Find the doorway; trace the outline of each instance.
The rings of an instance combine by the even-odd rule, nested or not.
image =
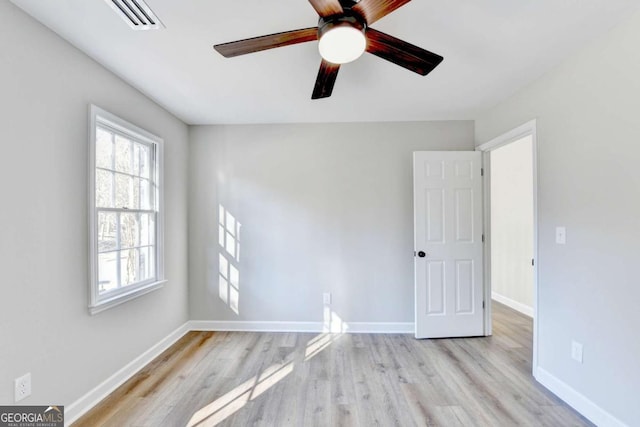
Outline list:
[[[485,335],[492,335],[493,315],[499,316],[506,311],[515,310],[524,323],[528,322],[533,329],[532,357],[534,376],[537,363],[537,189],[536,121],[531,121],[479,147],[482,152],[485,169],[485,230],[486,234],[485,261],[485,300],[490,302],[485,314]]]
[[[503,304],[529,317],[533,317],[533,189],[532,136],[528,135],[489,152],[491,158],[490,183],[491,200],[490,213],[492,243],[491,248],[491,273],[492,300]]]

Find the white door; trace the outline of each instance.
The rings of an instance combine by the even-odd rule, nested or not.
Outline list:
[[[455,152],[414,152],[414,212],[415,254],[415,318],[416,338],[428,338],[478,336],[483,335],[483,242],[481,152]]]

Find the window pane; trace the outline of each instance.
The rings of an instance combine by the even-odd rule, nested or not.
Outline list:
[[[139,215],[136,213],[122,213],[120,218],[121,226],[120,244],[122,248],[130,248],[140,246],[140,228]]]
[[[131,208],[135,209],[139,209],[140,207],[140,179],[138,178],[133,178],[133,193],[132,198],[133,196],[132,204]]]
[[[149,278],[156,278],[157,276],[156,263],[156,248],[157,247],[153,246],[149,248],[148,249],[148,253],[149,257],[147,262],[149,274]]]
[[[149,210],[153,207],[151,195],[151,188],[150,181],[144,179],[140,179],[139,182],[140,205],[140,209]]]
[[[133,180],[130,176],[119,174],[115,174],[115,182],[116,186],[115,197],[115,207],[120,208],[134,208],[133,199]]]
[[[150,154],[151,152],[150,147],[142,144],[138,144],[140,153],[140,176],[146,178],[150,178]]]
[[[111,251],[117,249],[117,214],[110,212],[98,212],[98,222],[97,226],[98,234],[98,251],[101,252]]]
[[[118,287],[117,272],[117,252],[110,252],[112,253],[100,254],[98,256],[98,270],[99,274],[98,289],[98,293],[102,294]]]
[[[116,135],[115,140],[115,161],[116,171],[127,173],[132,173],[132,162],[131,141],[120,136]]]
[[[161,189],[157,188],[156,177],[159,173],[155,152],[160,148],[145,138],[139,138],[126,122],[111,118],[119,126],[113,127],[102,121],[100,114],[95,114],[93,124],[95,133],[94,158],[90,159],[94,166],[92,180],[96,184],[91,190],[95,192],[94,208],[91,212],[91,223],[95,222],[95,227],[92,231],[91,241],[96,243],[91,255],[91,268],[97,275],[91,281],[91,310],[105,302],[127,296],[129,290],[137,290],[138,286],[158,280],[158,264],[162,267],[162,260],[157,258],[158,250],[157,232],[159,213],[157,203]]]
[[[133,151],[132,155],[133,165],[132,174],[138,176],[140,176],[140,144],[134,142],[132,148],[133,146]]]
[[[140,214],[140,246],[144,246],[151,245],[155,244],[155,219],[154,215],[150,214]]]
[[[150,247],[140,249],[140,260],[139,258],[140,266],[140,281],[143,281],[151,279],[155,277],[155,262],[154,258],[155,248]]]
[[[138,279],[139,275],[139,249],[129,249],[121,251],[121,282],[122,286],[125,286],[133,284],[139,281]]]
[[[101,168],[112,169],[114,164],[112,162],[113,158],[113,151],[112,134],[104,129],[98,128],[96,130],[96,166]]]
[[[113,191],[113,182],[112,180],[113,174],[110,172],[100,170],[96,170],[96,203],[97,207],[113,207],[112,197]]]

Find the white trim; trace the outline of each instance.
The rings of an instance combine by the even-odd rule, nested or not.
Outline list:
[[[415,324],[412,322],[351,322],[347,324],[347,333],[361,333],[384,334],[415,334]]]
[[[485,305],[484,318],[484,336],[492,336],[492,317],[491,264],[490,260],[492,236],[491,230],[490,211],[491,190],[489,174],[490,170],[490,159],[491,157],[489,152],[483,152],[482,158],[483,168],[483,228],[484,232],[483,265],[483,288]]]
[[[199,331],[232,331],[255,332],[305,332],[318,333],[327,332],[326,325],[324,322],[291,322],[269,321],[212,321],[197,320],[188,322],[190,330]],[[355,333],[412,334],[414,331],[414,323],[410,322],[345,322],[342,326],[342,330],[347,333]]]
[[[90,258],[89,263],[89,307],[92,307],[98,299],[95,284],[98,283],[98,267],[95,258],[98,251],[97,234],[95,230],[97,226],[96,199],[95,190],[96,182],[95,178],[96,152],[96,136],[97,112],[101,110],[94,105],[90,105],[89,112],[89,118],[88,139],[89,143],[87,164],[88,168],[88,200],[87,204],[88,210],[88,231],[89,241],[88,253]]]
[[[162,288],[167,281],[163,280],[161,281],[155,282],[136,288],[129,292],[119,294],[111,298],[89,306],[90,315],[94,315],[101,312],[151,292],[158,289]]]
[[[188,321],[134,360],[126,365],[93,389],[65,408],[65,425],[69,425],[76,421],[124,383],[174,344],[187,333],[191,331],[236,331],[259,332],[305,332],[320,333],[325,332],[323,322],[267,322],[245,321]],[[622,422],[587,398],[539,366],[534,373],[536,380],[591,421],[601,427],[628,427]],[[412,334],[414,330],[414,324],[410,322],[355,322],[345,324],[346,333],[399,333]]]
[[[320,333],[327,332],[323,322],[291,322],[227,321],[188,321],[161,340],[148,350],[122,368],[86,394],[65,407],[65,425],[70,425],[90,410],[175,343],[187,333],[191,331],[282,332],[301,332]],[[346,333],[355,333],[412,334],[414,330],[414,324],[410,322],[356,322],[343,324]]]
[[[186,322],[145,352],[119,370],[93,389],[69,405],[65,407],[65,425],[70,425],[91,409],[134,375],[175,343],[187,333],[189,332],[189,322]]]
[[[599,427],[628,427],[627,425],[586,397],[541,367],[537,367],[537,372],[534,376],[538,382],[544,386],[573,408]]]
[[[163,144],[163,139],[142,128],[131,123],[95,105],[91,104],[90,107],[90,114],[94,125],[99,122],[108,126],[122,133],[127,136],[133,136],[148,143],[155,144]],[[100,118],[96,120],[96,116]]]
[[[189,322],[189,330],[198,331],[221,331],[254,332],[321,332],[323,328],[323,322],[291,322],[269,321],[219,321],[193,320]]]
[[[476,147],[476,151],[490,151],[498,148],[520,139],[531,134],[535,136],[537,124],[537,120],[533,119],[487,142]]]
[[[533,308],[502,295],[492,291],[492,299],[513,309],[529,317],[533,317],[534,313]]]
[[[537,120],[533,119],[477,147],[476,150],[484,152],[485,184],[484,211],[485,215],[484,226],[486,236],[484,264],[485,276],[485,299],[488,303],[485,312],[485,335],[491,335],[492,331],[491,316],[492,309],[491,304],[491,271],[490,267],[491,261],[490,198],[490,151],[530,135],[532,139],[533,186],[533,218],[534,222],[533,251],[534,260],[533,273],[533,284],[534,288],[533,305],[533,341],[532,372],[535,377],[538,366],[538,335],[539,327],[538,316],[539,288],[538,284],[539,278],[539,267],[538,244],[539,239],[538,214],[538,161]]]

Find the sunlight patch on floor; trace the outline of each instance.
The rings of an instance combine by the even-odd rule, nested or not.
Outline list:
[[[294,365],[292,361],[284,364],[275,364],[266,369],[259,375],[255,376],[196,412],[187,424],[188,427],[202,427],[215,426],[244,407],[250,401],[255,399],[282,380],[293,371]]]
[[[308,342],[305,351],[305,361],[308,361],[328,347],[339,338],[348,330],[348,326],[336,313],[332,311],[329,305],[325,305],[323,312],[323,333],[315,337]]]
[[[294,371],[293,353],[286,358],[290,361],[272,365],[257,375],[195,412],[189,421],[186,427],[204,427],[217,425],[243,408],[249,402],[257,398]],[[233,265],[239,263],[239,248],[228,250],[229,239],[234,239],[239,247],[239,223],[233,217],[229,218],[228,212],[220,205],[220,234],[225,236],[219,241],[220,247],[226,249],[227,255],[220,251],[219,258],[219,297],[238,314],[239,280],[239,270]],[[307,342],[304,355],[304,363],[319,354],[344,335],[350,327],[331,309],[330,305],[325,304],[323,308],[323,332]],[[227,224],[232,224],[235,230],[235,235],[225,232]]]

